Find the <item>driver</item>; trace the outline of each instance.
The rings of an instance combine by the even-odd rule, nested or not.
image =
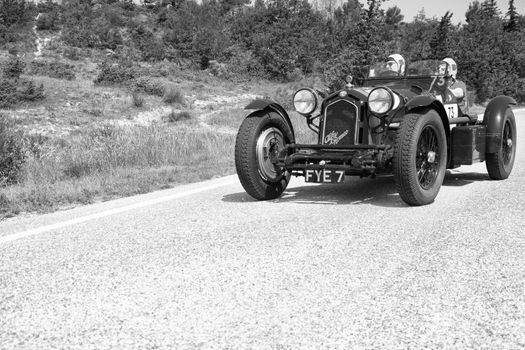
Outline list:
[[[393,54],[387,57],[386,65],[387,69],[396,73],[400,76],[404,74],[405,68],[405,61],[403,57],[399,54]]]
[[[446,57],[440,62],[439,71],[440,74],[446,74],[447,82],[447,91],[446,102],[450,102],[457,101],[463,113],[466,113],[468,106],[466,99],[466,87],[465,83],[456,79],[457,75],[457,65],[455,61],[451,58]]]

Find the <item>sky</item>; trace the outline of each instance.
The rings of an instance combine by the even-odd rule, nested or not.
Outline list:
[[[465,13],[470,5],[473,1],[469,0],[387,0],[383,5],[383,10],[395,6],[399,7],[404,17],[404,22],[411,22],[420,10],[424,8],[427,19],[436,16],[439,20],[447,11],[453,12],[453,16],[451,20],[453,24],[465,23]],[[514,4],[518,13],[525,16],[525,0],[515,0]],[[507,13],[509,1],[507,0],[496,0],[498,6],[503,16]],[[364,4],[366,4],[366,0],[359,0]]]

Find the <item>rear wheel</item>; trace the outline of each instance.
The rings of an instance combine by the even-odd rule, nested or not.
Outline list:
[[[404,118],[399,129],[394,150],[394,172],[399,193],[402,199],[410,205],[418,206],[431,203],[437,195],[444,179],[447,157],[447,151],[446,136],[442,121],[437,112],[430,110],[422,114],[407,114]]]
[[[512,170],[514,162],[516,150],[516,124],[514,115],[511,108],[508,108],[505,115],[501,131],[501,143],[497,152],[495,153],[486,154],[486,166],[490,178],[496,180],[500,180],[508,178]]]
[[[277,113],[273,112],[261,111],[247,117],[242,123],[237,136],[235,147],[235,161],[237,173],[241,183],[247,193],[256,199],[261,200],[273,199],[279,197],[286,188],[290,178],[290,174],[279,167],[275,165],[275,159],[279,153],[292,138],[290,129],[284,120]]]

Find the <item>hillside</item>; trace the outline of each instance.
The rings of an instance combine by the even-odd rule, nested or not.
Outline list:
[[[302,83],[279,83],[262,80],[245,79],[234,81],[218,77],[219,73],[213,68],[201,71],[181,68],[177,62],[137,62],[124,68],[134,73],[132,78],[118,82],[112,81],[113,77],[122,73],[123,68],[119,61],[112,61],[107,50],[92,50],[80,57],[70,57],[62,50],[58,32],[38,31],[33,24],[35,43],[24,45],[33,50],[12,55],[6,50],[0,50],[0,63],[5,71],[9,68],[24,66],[17,80],[18,84],[29,82],[35,87],[43,87],[43,96],[34,100],[20,101],[0,109],[0,134],[8,139],[16,140],[15,145],[7,145],[10,152],[1,160],[14,159],[20,162],[2,162],[0,169],[4,186],[0,187],[0,218],[34,212],[47,211],[165,188],[182,183],[197,181],[234,173],[233,148],[236,131],[247,112],[243,106],[256,97],[271,96],[286,103],[293,90]]]

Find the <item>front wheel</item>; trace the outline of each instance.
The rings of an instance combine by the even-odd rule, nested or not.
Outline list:
[[[273,199],[279,197],[286,188],[291,175],[274,164],[278,154],[292,138],[291,131],[287,124],[277,113],[273,112],[260,111],[247,117],[241,125],[237,137],[235,147],[235,161],[237,173],[241,183],[247,193],[256,199],[261,200]]]
[[[505,114],[502,128],[500,132],[501,142],[496,153],[491,153],[486,155],[486,167],[490,178],[496,180],[500,180],[508,178],[512,170],[514,162],[516,150],[516,143],[517,135],[515,118],[511,108],[508,108]]]
[[[400,196],[407,204],[417,206],[431,203],[438,194],[444,178],[447,159],[447,147],[445,130],[440,117],[433,109],[421,114],[406,114],[399,128],[395,145],[393,162],[395,179]]]

